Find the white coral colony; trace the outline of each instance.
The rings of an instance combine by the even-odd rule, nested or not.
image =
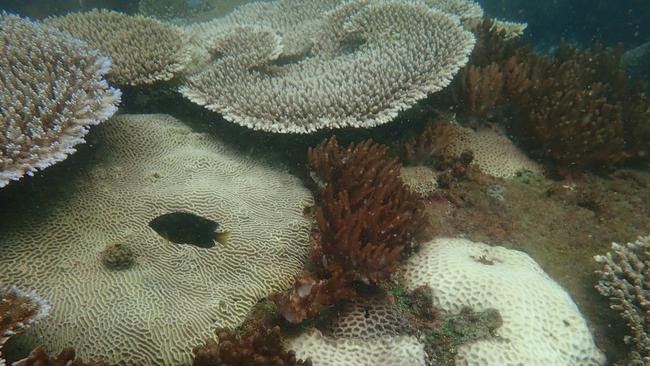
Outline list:
[[[109,87],[103,77],[110,69],[110,61],[82,43],[56,30],[4,13],[0,13],[0,187],[61,161],[76,150],[74,146],[82,142],[90,127],[107,119],[116,111],[120,98],[120,91]]]
[[[351,1],[294,27],[304,30],[302,37],[282,29],[280,20],[264,22],[264,27],[245,23],[237,12],[223,21],[224,27],[212,29],[218,35],[214,41],[205,36],[200,42],[220,56],[202,71],[189,77],[180,90],[184,96],[210,110],[221,113],[228,120],[253,129],[282,133],[309,133],[320,129],[347,127],[372,127],[389,122],[402,110],[409,108],[418,101],[448,85],[455,73],[465,64],[474,44],[474,36],[461,25],[459,18],[419,3]],[[297,12],[302,2],[285,0],[259,5],[261,13],[287,17]],[[258,25],[263,14],[257,14],[254,19]],[[208,27],[196,26],[197,34]],[[244,7],[242,11],[252,12],[253,7]],[[276,6],[284,11],[273,11]]]

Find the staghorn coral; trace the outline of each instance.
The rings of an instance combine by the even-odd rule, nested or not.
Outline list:
[[[103,54],[110,57],[114,65],[108,76],[110,81],[119,85],[126,85],[131,86],[149,84],[159,81],[170,80],[183,71],[190,61],[190,54],[184,34],[178,27],[166,24],[154,19],[141,16],[134,16],[107,10],[95,10],[84,13],[71,13],[65,16],[51,17],[44,20],[45,24],[56,27],[86,42],[91,46],[96,48]]]
[[[108,86],[103,77],[109,70],[111,63],[107,58],[99,56],[85,45],[55,30],[0,11],[0,91],[0,187],[63,160],[70,154],[75,152],[75,145],[83,143],[90,126],[95,125],[107,119],[116,111],[121,92]]]
[[[314,210],[318,228],[313,237],[311,258],[317,273],[304,275],[296,279],[293,291],[288,296],[278,295],[275,299],[286,320],[297,323],[308,317],[316,315],[322,306],[332,304],[339,300],[351,300],[356,298],[356,291],[350,286],[353,281],[374,285],[386,280],[394,269],[404,250],[427,233],[427,221],[422,204],[416,195],[400,179],[400,167],[396,159],[385,160],[387,147],[368,140],[345,148],[340,147],[335,136],[308,150],[308,164],[320,188],[319,206]]]
[[[597,273],[602,277],[595,288],[604,296],[608,297],[611,303],[611,308],[620,312],[631,332],[629,336],[625,336],[625,342],[631,346],[626,365],[633,366],[642,366],[650,363],[650,236],[640,237],[636,242],[623,245],[612,243],[612,251],[603,256],[595,256],[595,260],[603,266]]]
[[[31,350],[41,343],[49,355],[56,355],[66,347],[74,346],[78,356],[85,360],[99,359],[111,364],[182,364],[191,362],[193,347],[213,335],[215,328],[239,326],[257,301],[290,286],[308,258],[310,222],[302,211],[313,203],[312,196],[299,180],[283,169],[241,154],[216,137],[190,129],[186,124],[168,115],[120,115],[104,123],[94,134],[95,143],[86,156],[88,160],[76,161],[75,174],[51,175],[42,184],[18,194],[0,195],[0,206],[16,208],[11,210],[0,210],[0,282],[33,287],[53,305],[50,315],[25,332],[15,344]],[[147,225],[159,215],[177,211],[188,211],[217,222],[231,233],[228,244],[207,249],[189,245],[179,245],[168,242]],[[117,270],[106,266],[104,249],[114,243],[126,244],[134,256],[126,256],[131,266]],[[23,205],[25,201],[41,202],[37,205]]]
[[[447,149],[452,142],[455,128],[451,124],[444,121],[436,121],[427,125],[423,131],[416,137],[406,139],[400,142],[401,160],[412,165],[428,165],[438,160],[442,159]]]
[[[0,366],[4,361],[2,357],[2,347],[7,340],[12,336],[22,332],[34,323],[48,314],[50,305],[38,296],[34,291],[28,292],[22,291],[14,286],[7,288],[0,288]]]
[[[203,71],[190,77],[179,90],[188,99],[213,111],[222,113],[226,119],[253,129],[284,133],[307,133],[326,128],[338,128],[347,126],[370,127],[389,122],[402,110],[446,86],[459,68],[464,65],[474,42],[471,32],[463,30],[458,19],[420,4],[409,4],[394,2],[364,2],[354,1],[326,13],[320,13],[314,22],[304,22],[294,26],[302,30],[302,37],[294,38],[271,26],[282,21],[270,22],[263,28],[245,25],[219,36],[213,46],[220,57]],[[288,9],[280,14],[285,17],[296,14],[291,5],[297,1],[279,1],[257,6],[265,9],[287,4]],[[274,36],[277,40],[269,44],[262,40]],[[282,61],[297,57],[288,63]]]
[[[251,321],[244,325],[241,335],[226,329],[222,329],[215,331],[219,340],[209,339],[203,346],[195,347],[193,351],[195,355],[192,365],[197,366],[312,366],[311,360],[297,360],[294,351],[285,351],[279,327],[270,328],[260,321]]]

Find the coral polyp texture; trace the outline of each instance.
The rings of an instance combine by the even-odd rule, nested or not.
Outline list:
[[[426,357],[424,347],[415,336],[408,334],[408,322],[392,305],[377,299],[371,299],[362,303],[350,304],[340,312],[338,317],[327,332],[313,329],[290,341],[289,348],[293,349],[299,357],[310,357],[314,366],[364,366],[387,365],[420,365],[424,366]]]
[[[73,13],[63,16],[47,18],[44,22],[62,30],[98,49],[102,55],[109,56],[114,64],[108,79],[115,84],[132,86],[152,83],[171,79],[183,71],[190,61],[190,55],[185,36],[181,29],[175,26],[163,23],[155,19],[141,16],[133,16],[113,11],[101,10],[95,10],[84,13]]]
[[[259,12],[246,15],[266,26],[250,25],[240,19],[245,16],[236,12],[230,16],[237,20],[225,21],[223,28],[215,27],[216,40],[206,41],[219,57],[202,71],[189,77],[180,90],[189,100],[221,114],[228,120],[253,129],[282,133],[309,133],[320,129],[348,127],[371,127],[389,122],[401,111],[410,107],[418,101],[448,85],[459,68],[464,65],[474,44],[474,36],[463,28],[458,18],[421,4],[392,2],[353,1],[327,11],[317,7],[304,17],[296,17],[303,5],[301,1],[284,1],[258,4]],[[299,33],[284,31],[282,26],[289,18],[302,20],[292,27],[303,31]],[[228,30],[228,24],[240,24]],[[324,2],[324,7],[337,1]],[[263,20],[275,16],[279,19]]]
[[[218,340],[209,339],[205,344],[194,349],[195,356],[192,366],[251,366],[255,365],[264,366],[312,366],[311,360],[298,360],[294,352],[285,350],[279,326],[270,327],[257,320],[246,323],[241,332],[235,332],[224,329],[216,330]]]
[[[4,365],[4,361],[2,355],[2,348],[5,342],[11,337],[22,332],[33,324],[47,315],[51,306],[33,291],[27,292],[12,286],[9,288],[0,288],[0,365]]]
[[[528,171],[543,175],[543,171],[542,166],[531,159],[522,151],[506,136],[495,128],[485,127],[481,127],[475,131],[469,128],[463,127],[459,125],[454,125],[454,131],[452,141],[448,147],[447,152],[452,156],[456,157],[461,155],[463,151],[470,150],[474,153],[474,158],[472,162],[477,167],[485,174],[500,178],[514,178],[517,172]]]
[[[103,360],[108,363],[177,365],[191,362],[193,347],[214,336],[214,329],[239,326],[258,300],[290,286],[303,267],[308,255],[311,224],[302,211],[313,203],[311,195],[299,179],[285,172],[284,168],[252,159],[228,147],[217,138],[193,130],[178,120],[166,115],[122,115],[108,121],[96,131],[94,148],[88,151],[88,161],[78,161],[76,172],[65,177],[50,176],[47,186],[24,193],[40,205],[20,205],[26,198],[16,194],[2,197],[4,207],[17,207],[0,218],[0,269],[0,282],[33,287],[52,304],[50,315],[23,334],[22,343],[30,349],[41,343],[48,354],[55,355],[71,345],[83,361]],[[171,212],[189,212],[218,223],[219,227],[230,232],[228,244],[205,248],[188,244],[174,244],[149,227],[150,220]],[[116,243],[129,248],[129,265],[116,267],[105,265],[105,250]]]
[[[82,43],[58,31],[0,11],[0,90],[0,187],[6,186],[9,182],[43,169],[63,160],[76,151],[74,146],[82,143],[90,127],[107,119],[116,111],[121,92],[108,86],[103,78],[110,68],[111,62]]]
[[[599,292],[610,299],[611,308],[619,312],[631,331],[630,335],[625,337],[625,342],[630,345],[631,349],[626,365],[645,365],[650,364],[650,236],[640,237],[636,242],[623,245],[612,243],[612,251],[604,255],[595,257],[596,261],[602,265],[602,269],[598,271],[601,279],[596,287]]]
[[[462,345],[458,350],[456,365],[469,365],[483,366],[515,364],[549,366],[592,366],[605,364],[605,357],[596,346],[585,320],[569,295],[541,269],[539,265],[525,253],[475,242],[464,239],[439,238],[422,246],[421,250],[410,259],[405,268],[404,279],[406,287],[410,290],[426,285],[431,288],[434,306],[444,311],[458,313],[465,307],[479,312],[495,308],[502,317],[502,325],[494,331],[494,337]]]

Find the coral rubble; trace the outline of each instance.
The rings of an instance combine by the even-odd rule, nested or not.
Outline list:
[[[106,120],[116,111],[121,92],[108,86],[103,77],[110,70],[111,62],[84,44],[54,29],[15,16],[0,12],[0,100],[0,187],[61,161],[76,151],[74,146],[84,142],[90,127]]]
[[[626,365],[633,366],[638,366],[650,364],[650,236],[645,236],[632,243],[624,245],[612,243],[612,251],[604,255],[595,256],[596,261],[601,264],[601,268],[597,273],[602,277],[596,287],[602,295],[608,297],[611,303],[611,308],[619,312],[627,324],[631,333],[625,337],[625,341],[631,348]]]

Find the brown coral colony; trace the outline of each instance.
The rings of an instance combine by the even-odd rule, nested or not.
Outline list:
[[[298,278],[291,295],[275,297],[280,309],[287,320],[297,323],[318,313],[320,307],[333,304],[340,300],[352,300],[358,295],[352,284],[358,282],[375,286],[388,278],[406,249],[427,233],[427,221],[422,201],[405,186],[400,177],[400,165],[396,159],[386,159],[387,146],[377,144],[369,140],[343,148],[333,136],[308,152],[308,165],[319,186],[319,206],[314,210],[318,229],[313,237],[312,260],[315,270]]]

